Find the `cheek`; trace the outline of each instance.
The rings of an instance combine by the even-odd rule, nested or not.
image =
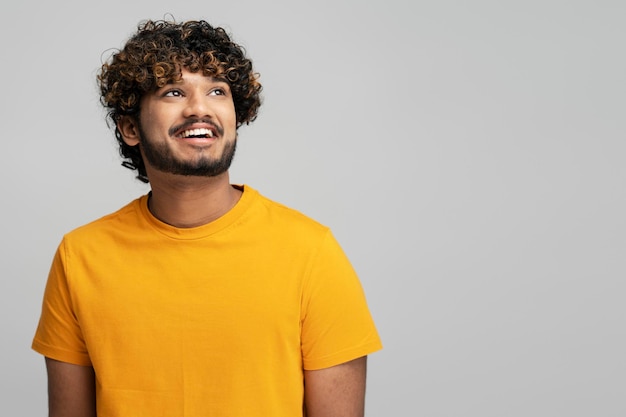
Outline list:
[[[230,128],[236,127],[237,115],[236,115],[234,107],[233,108],[225,109],[224,110],[221,114],[221,121],[225,129]]]
[[[235,124],[237,119],[237,115],[235,107],[233,102],[229,110],[230,116],[231,114],[230,119],[233,124]]]

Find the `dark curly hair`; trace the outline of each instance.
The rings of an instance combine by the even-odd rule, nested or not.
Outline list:
[[[234,43],[223,28],[212,26],[204,20],[179,23],[161,20],[157,21],[148,20],[139,24],[137,32],[128,40],[123,49],[116,52],[102,66],[97,78],[99,84],[102,104],[108,112],[107,117],[115,126],[115,135],[120,147],[120,154],[125,160],[122,165],[138,172],[137,178],[144,182],[148,182],[145,166],[138,146],[130,146],[125,143],[117,126],[118,120],[123,116],[139,117],[141,98],[146,94],[164,86],[169,83],[180,81],[182,76],[182,68],[226,81],[230,85],[235,108],[237,128],[255,120],[261,101],[260,93],[262,88],[258,80],[258,74],[253,71],[252,63],[245,55],[244,49],[239,45]]]

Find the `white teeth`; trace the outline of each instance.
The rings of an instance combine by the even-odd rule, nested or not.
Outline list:
[[[206,136],[210,138],[214,136],[212,130],[204,128],[197,128],[199,129],[194,129],[185,131],[180,135],[185,138],[195,136]]]

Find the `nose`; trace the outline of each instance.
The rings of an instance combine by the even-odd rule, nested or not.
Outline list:
[[[193,92],[188,95],[186,102],[186,106],[184,110],[184,116],[188,118],[194,117],[201,118],[207,117],[211,118],[215,115],[209,101],[209,97],[204,94],[197,92]]]

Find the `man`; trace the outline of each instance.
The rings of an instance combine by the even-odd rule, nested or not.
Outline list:
[[[32,348],[45,356],[48,375],[49,407],[51,417],[90,416],[108,417],[249,416],[278,417],[363,416],[367,355],[382,347],[357,276],[329,229],[295,211],[265,198],[250,187],[230,184],[228,170],[236,148],[238,126],[255,120],[260,103],[261,86],[249,60],[222,28],[215,28],[204,21],[175,22],[147,21],[103,67],[98,77],[102,103],[108,110],[126,167],[137,170],[137,177],[150,184],[151,191],[118,211],[66,234],[58,247],[47,282],[40,321]]]

